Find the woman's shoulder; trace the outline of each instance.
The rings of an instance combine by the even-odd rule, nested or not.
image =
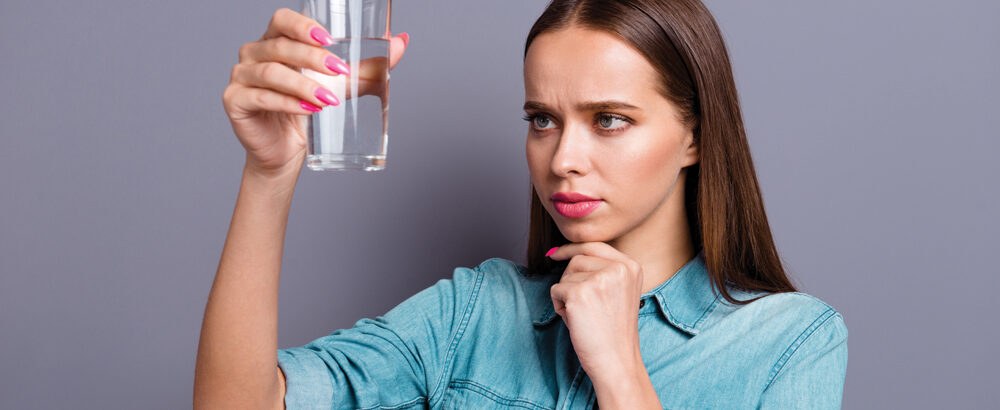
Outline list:
[[[525,266],[511,260],[499,257],[491,257],[472,267],[462,266],[454,268],[451,276],[439,279],[431,288],[445,288],[455,294],[472,294],[477,299],[482,298],[484,293],[496,296],[509,295],[519,295],[525,292],[536,293],[538,289],[545,288],[550,285],[551,277],[536,277],[527,275],[527,270]]]
[[[559,277],[550,275],[530,275],[526,266],[506,258],[498,257],[492,257],[483,261],[473,268],[460,268],[465,271],[462,275],[475,275],[479,284],[476,298],[482,303],[491,305],[485,311],[496,311],[500,312],[509,311],[512,306],[522,306],[528,308],[524,311],[533,319],[544,311],[546,303],[550,303],[549,288]],[[468,284],[474,281],[466,280]]]
[[[736,290],[729,292],[737,298],[746,300],[755,298],[759,298],[743,306],[766,310],[789,311],[808,315],[819,314],[825,312],[829,312],[838,313],[838,311],[830,304],[816,296],[801,291],[791,292],[773,292]],[[720,296],[721,301],[728,304],[728,302]]]
[[[530,275],[526,266],[506,258],[498,257],[492,257],[483,261],[476,266],[472,270],[483,275],[486,281],[494,282],[494,285],[498,285],[521,288],[526,286],[531,287],[551,285],[552,276]]]
[[[846,339],[847,329],[843,315],[829,303],[816,296],[803,292],[779,292],[775,293],[735,289],[730,292],[736,299],[747,300],[758,298],[749,303],[741,305],[728,302],[720,294],[717,308],[711,313],[717,323],[739,324],[752,327],[755,331],[777,335],[793,336],[794,340],[800,342],[814,333],[836,334]]]

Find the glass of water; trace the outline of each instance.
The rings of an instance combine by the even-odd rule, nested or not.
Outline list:
[[[385,169],[388,137],[387,132],[388,115],[390,19],[391,0],[303,0],[303,14],[324,26],[334,39],[334,44],[324,47],[345,61],[349,67],[350,75],[328,75],[304,68],[302,73],[320,83],[340,98],[341,104],[324,106],[321,112],[311,114],[307,126],[308,137],[306,166],[313,170],[359,170],[372,171]]]

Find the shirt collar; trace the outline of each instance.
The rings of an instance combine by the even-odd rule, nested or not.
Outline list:
[[[678,270],[673,276],[653,289],[643,294],[642,299],[652,296],[666,320],[676,327],[692,335],[697,335],[700,325],[717,302],[718,298],[708,273],[705,262],[704,248],[699,253]],[[555,313],[549,293],[545,292],[537,298],[539,304],[535,310],[536,314],[533,323],[537,326],[544,326],[559,316]],[[551,285],[558,282],[558,275],[553,275]]]

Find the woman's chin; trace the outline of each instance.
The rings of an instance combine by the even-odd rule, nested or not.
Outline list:
[[[603,242],[612,239],[606,232],[606,230],[600,229],[592,223],[581,221],[568,221],[561,224],[556,223],[562,235],[569,241],[574,243],[589,242]]]

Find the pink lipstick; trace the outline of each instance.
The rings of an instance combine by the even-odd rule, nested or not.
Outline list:
[[[589,197],[585,195],[573,192],[560,192],[552,195],[551,198],[553,201],[556,211],[562,215],[569,218],[580,218],[588,215],[598,208],[603,202],[602,200]]]

